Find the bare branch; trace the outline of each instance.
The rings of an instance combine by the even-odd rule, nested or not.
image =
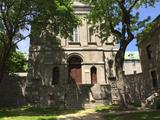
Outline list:
[[[30,34],[28,34],[28,35],[24,37],[19,40],[18,40],[12,45],[18,45],[16,44],[23,40],[30,36]]]

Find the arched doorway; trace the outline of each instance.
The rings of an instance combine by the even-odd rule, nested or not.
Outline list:
[[[91,73],[90,71],[91,75],[91,84],[96,84],[97,82],[97,68],[93,66],[92,68],[91,66]]]
[[[82,83],[82,75],[81,64],[82,60],[81,57],[80,57],[76,55],[72,56],[68,59],[68,69],[69,83],[73,83],[80,84]]]

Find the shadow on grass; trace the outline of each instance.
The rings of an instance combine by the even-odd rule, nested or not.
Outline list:
[[[155,112],[151,111],[153,112],[144,112],[132,113],[118,114],[108,114],[104,115],[104,118],[107,120],[160,120],[160,111],[153,111]]]
[[[57,116],[61,114],[63,114],[76,113],[81,110],[60,110],[59,108],[53,107],[42,108],[38,107],[25,107],[15,108],[11,107],[13,108],[0,108],[0,120],[1,118],[10,117],[24,117],[22,116],[27,117],[25,116],[30,117],[37,117],[33,120],[56,120]]]

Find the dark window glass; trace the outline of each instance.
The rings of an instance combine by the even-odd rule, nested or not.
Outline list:
[[[52,81],[52,85],[57,84],[58,84],[59,80],[59,69],[60,68],[56,67],[54,68],[53,68]]]
[[[91,84],[96,84],[97,82],[97,71],[96,67],[92,67],[91,70]]]
[[[152,83],[154,88],[158,87],[158,84],[157,75],[156,71],[151,71]]]
[[[148,59],[151,59],[152,57],[152,52],[151,45],[149,45],[146,47],[147,55]]]

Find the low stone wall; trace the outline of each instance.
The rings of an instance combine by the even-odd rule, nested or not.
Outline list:
[[[29,85],[26,90],[27,94],[27,96],[26,97],[28,102],[34,105],[47,106],[56,106],[64,108],[64,107],[69,108],[90,108],[99,104],[102,105],[111,103],[111,99],[110,86],[108,85],[101,85],[97,84],[93,85],[89,84],[83,84],[79,85],[73,84],[59,84],[52,86],[42,86],[40,80],[32,80],[32,84],[29,88]],[[36,81],[36,86],[34,86],[35,84]]]
[[[21,79],[20,77],[16,76],[5,76],[1,83],[0,84],[0,107],[4,107],[8,106],[6,107],[13,106],[19,106],[25,104],[25,100],[23,92],[24,88],[25,84],[24,86],[25,78],[23,78]]]
[[[128,103],[141,103],[141,101],[145,99],[144,94],[144,89],[145,91],[144,86],[142,73],[138,73],[140,74],[125,75],[125,91],[126,99]]]

